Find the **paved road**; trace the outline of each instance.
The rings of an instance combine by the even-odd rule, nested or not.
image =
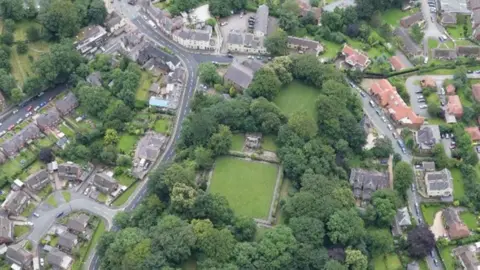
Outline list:
[[[431,12],[429,7],[428,4],[428,0],[421,0],[421,10],[425,19],[424,40],[423,39],[424,53],[424,57],[428,56],[428,49],[429,51],[428,43],[428,39],[429,37],[433,38],[437,38],[441,36],[446,32],[444,28],[440,25],[437,22],[436,18],[436,14]],[[439,10],[438,3],[437,5],[437,10]],[[437,1],[439,0],[434,0]]]

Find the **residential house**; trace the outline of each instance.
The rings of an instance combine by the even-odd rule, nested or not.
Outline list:
[[[254,32],[255,36],[262,36],[262,37],[267,35],[268,22],[269,10],[268,6],[264,4],[261,4],[257,9],[255,19],[256,17],[254,28]]]
[[[6,259],[10,262],[15,264],[21,267],[20,269],[31,269],[32,265],[33,255],[22,247],[20,244],[14,244],[16,245],[12,245],[8,246],[6,253]]]
[[[480,9],[474,9],[476,10],[472,10],[471,16],[472,32],[472,36],[474,39],[479,40],[480,38]]]
[[[455,116],[456,119],[460,119],[463,115],[463,108],[462,104],[458,95],[450,95],[452,96],[448,96],[447,106],[446,113]]]
[[[79,103],[75,95],[71,92],[70,92],[66,95],[60,100],[55,103],[55,106],[62,116],[66,116],[67,115],[77,107]]]
[[[59,235],[59,238],[58,245],[61,250],[68,252],[72,252],[78,243],[78,239],[77,235],[71,233],[67,231],[66,231]]]
[[[436,85],[435,80],[431,77],[424,77],[420,82],[421,87],[424,88],[431,88],[436,87]]]
[[[170,84],[175,84],[173,83],[179,84],[183,84],[185,79],[186,72],[184,68],[180,67],[176,67],[174,71],[170,72],[167,77],[167,83]]]
[[[452,84],[448,84],[445,89],[446,90],[446,94],[449,95],[454,95],[456,94],[456,90],[454,85]]]
[[[212,38],[212,34],[211,30],[206,30],[190,29],[185,27],[181,29],[174,32],[172,37],[174,41],[187,48],[198,50],[209,50],[214,49],[215,44],[215,40]]]
[[[118,183],[113,178],[109,176],[104,173],[97,173],[94,177],[93,181],[93,185],[97,188],[96,189],[105,194],[109,194],[116,190],[118,187]]]
[[[0,244],[9,244],[13,242],[14,240],[14,226],[12,221],[7,218],[9,217],[1,216],[0,217]]]
[[[457,52],[458,56],[467,57],[471,57],[476,59],[480,57],[480,47],[476,46],[457,46]]]
[[[93,86],[102,86],[102,82],[101,73],[97,71],[95,71],[87,76],[86,81],[92,85]]]
[[[428,152],[432,151],[432,150],[437,143],[441,143],[441,139],[440,132],[438,125],[423,125],[419,130],[415,132],[415,139],[416,145],[419,151],[422,152]]]
[[[144,36],[142,32],[140,32],[137,28],[137,30],[129,32],[125,34],[121,37],[121,45],[124,50],[129,51],[144,41]]]
[[[52,173],[58,170],[58,165],[57,161],[53,160],[55,161],[53,161],[47,164],[47,169],[49,173]]]
[[[480,267],[480,262],[478,257],[479,251],[478,243],[474,243],[476,244],[472,244],[458,247],[452,250],[452,252],[457,259],[460,263],[462,267],[461,269],[472,270],[478,270]]]
[[[480,140],[480,131],[479,127],[475,126],[476,127],[466,127],[465,130],[470,136],[472,141],[475,142],[479,142]]]
[[[18,133],[11,138],[5,141],[1,146],[4,152],[7,157],[12,158],[24,147],[33,140],[40,137],[42,134],[37,126],[33,122],[29,124]]]
[[[400,25],[405,28],[408,28],[415,24],[416,24],[420,23],[424,21],[423,14],[421,11],[418,12],[409,16],[405,17],[400,20]]]
[[[441,59],[452,60],[457,58],[457,51],[458,50],[454,49],[436,48],[432,50],[432,52],[433,58],[437,59]]]
[[[412,225],[411,220],[411,218],[407,207],[403,207],[403,208],[398,209],[393,224],[392,229],[393,235],[397,236],[401,235],[403,230],[408,227]]]
[[[44,114],[42,114],[36,119],[37,125],[43,132],[46,132],[56,127],[61,121],[60,115],[56,108],[51,108]]]
[[[472,87],[472,94],[474,98],[477,102],[480,102],[480,84],[476,83],[478,84],[473,84]]]
[[[159,95],[161,91],[161,89],[160,84],[156,83],[152,83],[149,89],[149,92],[155,95]]]
[[[254,75],[254,71],[251,69],[235,61],[234,60],[227,70],[224,76],[225,83],[226,82],[231,83],[235,88],[243,90],[249,87],[249,86],[253,79]]]
[[[324,49],[322,45],[318,42],[317,41],[306,38],[302,38],[291,36],[289,36],[287,40],[287,45],[289,48],[304,52],[315,53],[313,54],[318,55],[319,53],[324,51]]]
[[[390,59],[391,66],[393,71],[399,71],[403,70],[407,68],[405,64],[401,60],[398,56],[392,56]]]
[[[55,143],[58,148],[59,146],[59,148],[64,150],[69,143],[70,142],[66,136],[65,136],[61,138]]]
[[[162,134],[151,131],[148,131],[139,141],[136,150],[135,157],[139,159],[143,159],[151,162],[155,162],[162,150],[162,148],[166,141],[166,137]]]
[[[358,69],[358,70],[362,71],[367,68],[371,61],[365,53],[358,50],[354,49],[346,44],[344,44],[344,46],[342,50],[342,54],[345,58],[345,62],[351,67],[354,69]]]
[[[170,70],[169,63],[175,67],[180,61],[176,56],[166,52],[157,46],[149,42],[144,42],[142,46],[138,51],[132,52],[131,56],[133,60],[138,62],[140,65],[145,66],[149,63],[155,66],[165,70]]]
[[[41,190],[46,186],[49,184],[50,180],[47,170],[43,169],[41,170],[36,172],[30,175],[25,181],[25,185],[32,190],[37,192]]]
[[[441,19],[441,24],[444,26],[455,26],[457,23],[457,18],[456,14],[450,13],[443,13]]]
[[[436,162],[428,161],[423,161],[422,163],[422,167],[425,172],[434,172],[436,168],[435,163]]]
[[[25,192],[21,191],[11,191],[7,196],[5,200],[1,205],[4,210],[10,215],[14,216],[18,216],[22,214],[23,211],[29,202],[29,198],[27,194]]]
[[[246,59],[243,63],[242,61],[242,65],[246,66],[246,67],[251,69],[254,72],[256,72],[262,68],[265,64],[263,62],[256,59],[251,59],[247,60]]]
[[[451,207],[449,207],[444,210],[443,210],[442,214],[444,219],[447,231],[448,234],[451,240],[454,240],[466,237],[470,235],[470,232],[467,226],[463,222],[460,218],[457,212],[458,211]]]
[[[261,147],[261,143],[262,135],[261,133],[248,133],[246,134],[245,135],[245,146],[252,149],[257,149]]]
[[[263,54],[268,52],[264,46],[264,37],[260,36],[256,36],[250,33],[244,33],[237,30],[233,30],[228,33],[227,40],[227,48],[229,52],[239,52],[244,53]]]
[[[61,251],[56,249],[49,252],[46,259],[47,263],[55,269],[67,270],[70,269],[73,263],[73,258]]]
[[[443,170],[439,171],[430,172],[426,172],[425,177],[425,182],[427,194],[430,197],[450,197],[453,193],[453,179],[449,170],[445,168]]]
[[[479,9],[480,9],[480,0],[467,0],[467,7],[468,9],[473,11]]]
[[[76,164],[67,162],[67,163],[60,164],[58,167],[58,176],[61,180],[76,181],[81,180],[82,170],[80,166]]]
[[[103,44],[107,37],[107,31],[102,26],[96,25],[94,26],[90,26],[85,30],[83,34],[83,38],[79,42],[75,42],[76,49],[82,54],[87,54],[94,53],[97,49],[99,47]]]
[[[402,27],[397,27],[393,32],[394,35],[400,38],[402,46],[402,48],[401,48],[407,55],[411,57],[415,57],[421,55],[423,52],[422,48],[412,39],[408,32],[408,30]]]
[[[117,12],[113,11],[108,16],[105,21],[105,26],[107,31],[112,34],[117,35],[121,33],[126,23],[125,19],[120,16]]]
[[[358,200],[364,201],[368,201],[371,199],[372,195],[376,190],[385,189],[390,186],[388,174],[385,172],[372,171],[368,171],[364,169],[355,168],[351,170],[350,179],[349,178],[350,183],[353,187],[353,191],[354,197]]]
[[[90,217],[87,215],[82,213],[82,214],[79,215],[68,220],[67,227],[69,230],[69,231],[75,234],[82,234],[86,231]]]

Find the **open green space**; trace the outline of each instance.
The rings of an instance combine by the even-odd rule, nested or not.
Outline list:
[[[232,139],[232,141],[231,150],[236,151],[242,151],[245,139],[244,134],[240,133],[235,133],[237,134],[233,134]]]
[[[152,80],[153,76],[149,72],[145,71],[142,70],[141,75],[139,88],[137,89],[136,96],[136,100],[145,101],[147,101],[149,97],[149,89],[152,83]]]
[[[431,49],[437,48],[439,44],[439,40],[435,38],[429,38],[428,41],[428,47]]]
[[[413,8],[407,11],[403,11],[400,9],[390,9],[382,12],[382,21],[384,21],[390,25],[394,27],[396,27],[399,25],[400,21],[402,18],[410,15],[418,11],[420,9],[416,8]]]
[[[14,228],[14,236],[15,238],[20,237],[27,233],[30,229],[30,227],[25,225],[15,225]]]
[[[476,46],[475,44],[468,40],[464,39],[465,40],[456,40],[455,43],[457,46]]]
[[[463,180],[463,176],[459,168],[454,168],[450,170],[453,180],[454,192],[454,196],[455,200],[458,200],[464,197],[465,195],[464,185]]]
[[[461,220],[465,223],[470,230],[474,230],[478,227],[477,222],[477,218],[473,213],[466,211],[462,211],[460,214],[460,216]]]
[[[452,250],[456,247],[454,246],[446,246],[448,247],[439,248],[440,253],[440,257],[441,257],[444,263],[445,267],[446,270],[452,270],[456,269],[455,266],[455,260],[452,255]]]
[[[225,196],[234,212],[238,215],[242,215],[254,218],[267,218],[273,194],[278,168],[276,165],[251,161],[230,157],[223,157],[217,159],[209,188],[210,192],[219,194]]]
[[[54,207],[57,207],[58,205],[58,204],[54,196],[54,194],[50,195],[46,200],[46,203]]]
[[[23,84],[27,77],[31,76],[33,74],[32,67],[33,61],[39,58],[40,55],[45,52],[48,52],[48,43],[44,42],[36,42],[32,43],[29,43],[28,46],[29,49],[27,53],[23,54],[17,54],[16,46],[12,46],[10,58],[11,68],[12,66],[11,72],[14,77],[18,83]]]
[[[154,129],[156,132],[164,134],[168,133],[170,124],[170,120],[166,118],[163,118],[155,121]]]
[[[98,202],[105,203],[107,200],[108,196],[105,194],[100,192],[98,195],[97,200]]]
[[[36,153],[32,152],[34,151],[24,150],[26,151],[23,151],[13,159],[11,159],[7,160],[4,164],[0,165],[0,177],[4,176],[8,179],[14,179],[16,175],[18,175],[23,172],[24,172],[25,168],[25,167],[28,163],[28,161],[30,161],[36,158]]]
[[[450,36],[454,39],[466,38],[470,36],[472,30],[470,16],[464,15],[457,15],[457,24],[453,26],[450,26],[446,27],[446,29]],[[467,36],[464,36],[464,27],[465,23],[467,26]]]
[[[67,203],[71,201],[71,193],[67,191],[62,191],[62,195],[64,199]]]
[[[281,90],[273,102],[288,116],[297,111],[305,110],[310,117],[315,117],[316,108],[315,104],[320,91],[314,88],[301,83],[297,81],[294,81]]]
[[[14,38],[15,41],[23,41],[27,40],[27,29],[31,26],[38,27],[36,28],[41,29],[43,28],[41,24],[37,22],[29,20],[22,20],[22,21],[15,23]]]
[[[262,140],[263,140],[261,145],[263,149],[269,151],[276,152],[277,148],[277,146],[275,143],[275,137],[271,135],[266,135],[268,136],[264,136]]]
[[[72,266],[72,270],[78,270],[83,269],[83,266],[87,259],[91,249],[95,247],[100,238],[104,233],[106,229],[103,219],[99,222],[99,224],[95,230],[91,240],[88,244],[84,244],[82,248],[80,250],[80,258],[79,260],[75,260]]]
[[[43,200],[44,199],[49,195],[52,193],[53,189],[52,185],[50,184],[49,184],[41,190],[37,195],[39,197]]]
[[[443,207],[439,205],[429,206],[422,204],[421,207],[422,212],[425,220],[429,226],[433,225],[434,218],[436,213],[442,209],[443,209]]]
[[[121,194],[118,197],[115,201],[113,201],[112,205],[117,207],[121,206],[125,203],[126,203],[128,199],[133,193],[136,189],[140,182],[138,181],[137,181]]]
[[[18,177],[21,180],[25,180],[27,177],[43,168],[45,168],[45,164],[39,160],[37,160],[33,163],[21,173]]]
[[[333,42],[324,40],[325,41],[321,41],[321,43],[324,47],[324,51],[320,56],[320,57],[329,58],[336,58],[336,57],[338,53],[342,48],[342,44],[338,44]]]
[[[373,258],[374,262],[374,269],[377,270],[398,270],[403,269],[402,265],[399,258],[395,253],[385,255],[377,256]]]
[[[134,148],[138,140],[138,136],[135,135],[125,134],[121,136],[117,146],[118,150],[124,153],[130,153]]]

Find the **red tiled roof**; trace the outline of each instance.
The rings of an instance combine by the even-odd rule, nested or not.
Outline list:
[[[452,241],[453,240],[458,239],[466,237],[470,235],[470,232],[468,228],[465,224],[458,222],[449,227],[448,229],[448,233]]]
[[[390,58],[390,62],[393,67],[394,70],[399,71],[400,71],[406,68],[406,67],[402,62],[399,57],[395,56],[394,56]]]
[[[465,132],[467,132],[470,136],[473,142],[474,141],[479,141],[480,139],[480,131],[479,127],[467,127],[466,129],[465,127]]]
[[[473,85],[472,86],[472,94],[474,98],[477,102],[480,102],[480,84],[475,84]]]
[[[359,51],[352,48],[346,44],[345,44],[343,49],[342,52],[342,53],[346,55],[346,58],[347,62],[351,62],[355,64],[357,64],[363,67],[365,67],[367,64],[369,60],[368,56],[365,54]]]
[[[456,115],[454,116],[457,117],[457,118],[462,116],[463,114],[463,107],[461,103],[460,99],[458,95],[451,95],[453,96],[448,96],[447,111],[450,114]]]
[[[455,90],[456,90],[454,85],[452,84],[448,84],[450,85],[447,85],[446,89],[446,93],[449,95],[455,94]]]

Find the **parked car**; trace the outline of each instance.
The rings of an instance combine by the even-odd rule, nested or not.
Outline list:
[[[418,101],[417,99],[418,103],[425,103],[425,99],[418,99]]]
[[[9,131],[13,130],[15,126],[15,124],[11,124],[8,128]]]
[[[393,128],[390,123],[389,125],[388,123],[387,127],[391,132],[393,129]]]
[[[19,118],[16,123],[17,123],[17,126],[19,124],[24,120],[21,118]]]
[[[25,114],[25,118],[27,118],[31,116],[32,114],[32,112],[29,112]]]
[[[3,137],[6,133],[6,131],[1,131],[0,133],[0,137]]]
[[[228,52],[227,57],[231,58],[235,57],[230,53],[229,54]]]
[[[423,104],[419,106],[420,109],[424,109],[428,108],[428,105],[424,104]]]
[[[26,110],[29,111],[30,111],[34,108],[33,107],[31,104],[30,106],[28,106]],[[17,110],[16,110],[17,112],[19,111]],[[16,112],[15,111],[15,113],[16,113]]]
[[[63,217],[64,212],[61,212],[57,214],[56,217],[57,218],[61,217],[62,215]]]
[[[387,121],[387,120],[384,115],[383,117],[382,115],[381,119],[385,124]]]
[[[220,26],[224,26],[228,24],[228,23],[226,20],[225,22],[222,22],[221,21]]]
[[[39,106],[41,107],[44,107],[47,103],[48,102],[42,102],[42,104],[41,102]]]
[[[376,107],[375,106],[375,103],[371,100],[370,99],[369,103],[372,108]]]
[[[380,116],[380,110],[379,109],[375,109],[375,110],[378,116],[379,114]]]
[[[361,96],[364,97],[366,97],[366,95],[363,91],[359,91]]]
[[[44,258],[40,258],[40,265],[43,267],[45,263],[44,262]]]
[[[44,95],[44,92],[41,92],[36,96],[40,97]]]
[[[451,138],[450,137],[450,136],[447,132],[445,135],[446,140],[447,139]]]
[[[34,216],[38,218],[39,217],[41,216],[36,212],[34,212],[33,215]]]
[[[398,138],[398,136],[396,132],[392,132],[392,136],[396,139]]]
[[[40,106],[36,106],[34,109],[35,113],[36,112],[40,109]]]

